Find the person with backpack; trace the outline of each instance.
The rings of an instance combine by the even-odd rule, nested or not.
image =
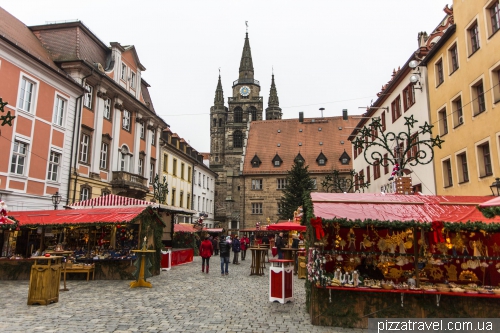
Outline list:
[[[209,262],[210,258],[213,254],[213,247],[212,242],[209,238],[209,236],[206,236],[203,242],[201,242],[200,249],[199,248],[200,255],[202,258],[202,272],[205,272],[205,264],[206,266],[206,272],[208,275],[209,271]]]
[[[228,275],[228,266],[229,262],[231,245],[228,243],[228,239],[230,239],[230,237],[225,238],[221,235],[221,240],[219,244],[220,257],[221,267],[221,276]]]

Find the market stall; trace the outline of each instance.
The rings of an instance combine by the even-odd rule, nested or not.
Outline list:
[[[29,254],[39,255],[48,250],[52,250],[58,247],[74,252],[70,259],[72,264],[76,265],[85,264],[95,264],[95,278],[106,279],[126,279],[132,277],[131,273],[135,270],[131,263],[137,257],[130,251],[136,249],[140,239],[148,238],[147,248],[157,250],[152,259],[154,274],[159,274],[160,250],[162,246],[162,237],[164,225],[159,215],[150,207],[124,207],[122,208],[102,208],[71,210],[53,210],[12,212],[8,214],[17,220],[20,234],[17,238],[18,246],[20,250]],[[0,279],[10,278],[17,279],[25,278],[31,265],[30,259],[0,260]]]
[[[475,207],[492,197],[478,197],[359,194],[311,193],[311,201],[305,209],[309,225],[308,276],[307,282],[308,304],[312,323],[318,325],[366,328],[368,318],[496,317],[500,303],[500,216],[487,218]]]

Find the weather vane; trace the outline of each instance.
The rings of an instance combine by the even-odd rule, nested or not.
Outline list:
[[[246,33],[248,33],[248,21],[245,21],[246,29]]]

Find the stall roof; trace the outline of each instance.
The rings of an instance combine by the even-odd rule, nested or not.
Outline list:
[[[285,221],[287,222],[282,222],[274,224],[269,225],[267,229],[269,230],[282,231],[291,231],[293,230],[301,232],[306,231],[306,226],[304,226],[299,223]]]
[[[197,213],[197,211],[173,206],[155,203],[143,200],[116,195],[110,194],[103,196],[78,202],[74,203],[68,207],[72,209],[83,209],[91,207],[129,207],[133,206],[138,207],[143,207],[143,208],[148,206],[163,209],[172,212],[184,214],[192,215]]]
[[[26,227],[44,225],[51,225],[53,226],[69,224],[79,225],[86,224],[107,223],[112,224],[129,223],[148,210],[152,214],[156,215],[152,210],[145,207],[131,207],[127,208],[97,208],[89,209],[67,210],[49,210],[27,211],[9,212],[9,216],[13,217],[17,220],[20,227]],[[158,218],[159,222],[162,220]]]
[[[500,197],[494,197],[494,198],[483,203],[479,205],[481,208],[486,207],[500,206]]]
[[[203,230],[209,233],[219,233],[223,232],[223,228],[208,228]]]
[[[185,232],[194,233],[200,231],[196,229],[195,229],[193,224],[185,223],[177,223],[179,224],[174,224],[174,232]]]
[[[315,216],[328,219],[339,218],[344,218],[352,220],[360,219],[361,220],[370,219],[384,221],[409,221],[430,222],[435,221],[454,222],[481,221],[485,223],[500,223],[500,216],[489,219],[482,215],[477,206],[491,199],[491,196],[441,196],[419,195],[405,195],[374,193],[311,193]]]

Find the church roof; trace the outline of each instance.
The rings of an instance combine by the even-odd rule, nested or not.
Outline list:
[[[254,71],[252,59],[251,50],[249,42],[248,33],[246,33],[245,41],[239,68],[240,75],[239,77],[240,79],[244,78],[253,79],[253,73]],[[247,77],[245,76],[246,72],[250,72],[251,75]]]
[[[297,119],[268,120],[251,122],[248,136],[248,140],[243,167],[243,174],[262,174],[269,173],[286,174],[291,168],[296,157],[300,154],[305,159],[305,165],[309,165],[309,173],[321,173],[328,172],[334,169],[343,170],[352,168],[352,163],[342,166],[339,160],[345,149],[350,155],[351,150],[351,142],[347,140],[351,128],[356,125],[357,119],[350,117],[346,121],[340,117],[316,118],[306,118],[301,122]],[[259,167],[252,167],[251,160],[257,154],[262,162]],[[324,165],[319,165],[317,159],[321,152],[328,158]],[[273,160],[277,153],[283,162],[279,166],[275,166]]]

